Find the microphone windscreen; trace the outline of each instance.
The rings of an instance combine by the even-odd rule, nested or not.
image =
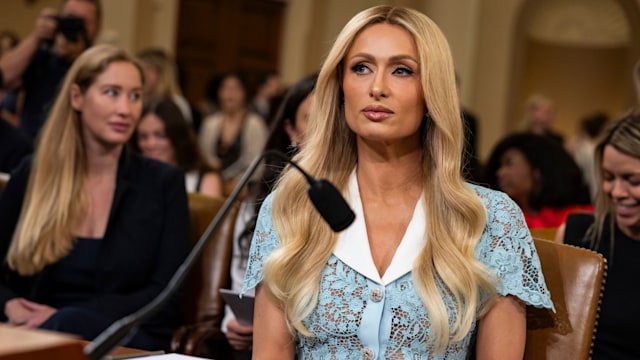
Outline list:
[[[355,219],[355,215],[338,190],[327,180],[322,179],[318,180],[314,180],[309,183],[308,193],[312,202],[320,214],[329,225],[334,232],[338,232],[347,228]]]

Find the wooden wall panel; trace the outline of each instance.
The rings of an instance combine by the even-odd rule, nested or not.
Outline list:
[[[213,75],[232,70],[240,70],[246,74],[251,87],[262,73],[278,71],[281,35],[285,2],[270,0],[182,0],[180,3],[176,52],[176,58],[184,70],[187,77],[185,95],[192,103],[201,103],[204,99],[207,82]]]

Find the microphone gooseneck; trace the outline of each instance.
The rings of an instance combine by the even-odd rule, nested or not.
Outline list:
[[[347,228],[355,219],[355,215],[335,186],[327,180],[323,179],[317,179],[311,176],[296,163],[291,160],[285,155],[278,151],[272,150],[267,150],[262,155],[277,157],[286,162],[303,174],[308,184],[308,194],[314,206],[319,213],[335,233]]]
[[[355,215],[337,189],[327,180],[314,178],[278,150],[266,150],[256,158],[245,172],[237,185],[216,214],[207,228],[173,276],[167,285],[151,302],[132,314],[117,320],[90,343],[85,346],[84,352],[90,360],[100,360],[115,347],[139,324],[159,310],[165,304],[181,285],[211,236],[216,230],[237,199],[241,191],[249,181],[264,158],[272,156],[285,161],[303,174],[308,184],[308,194],[315,207],[323,218],[333,230],[337,232],[345,229],[355,220]]]

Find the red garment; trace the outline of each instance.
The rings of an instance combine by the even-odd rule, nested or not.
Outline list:
[[[524,213],[524,216],[527,224],[530,229],[545,228],[553,228],[558,227],[564,223],[569,214],[579,212],[593,212],[593,205],[576,205],[563,208],[558,208],[544,207],[535,215]]]

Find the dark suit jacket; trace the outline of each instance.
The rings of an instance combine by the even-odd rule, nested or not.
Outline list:
[[[0,172],[10,173],[21,161],[21,160],[32,152],[31,140],[19,130],[8,123],[4,119],[0,117]]]
[[[105,234],[99,252],[95,280],[95,296],[85,303],[72,305],[94,310],[114,321],[139,309],[151,301],[166,285],[189,251],[189,221],[188,206],[183,173],[168,165],[124,151],[119,164],[114,198]],[[48,268],[29,278],[19,276],[6,267],[6,255],[19,215],[28,179],[31,162],[29,158],[16,169],[0,198],[0,255],[3,260],[2,275],[0,282],[0,306],[3,310],[6,301],[18,296],[45,303],[52,290],[47,285]],[[149,332],[164,336],[170,334],[179,321],[179,300],[176,296],[156,315],[148,320],[142,327]]]

